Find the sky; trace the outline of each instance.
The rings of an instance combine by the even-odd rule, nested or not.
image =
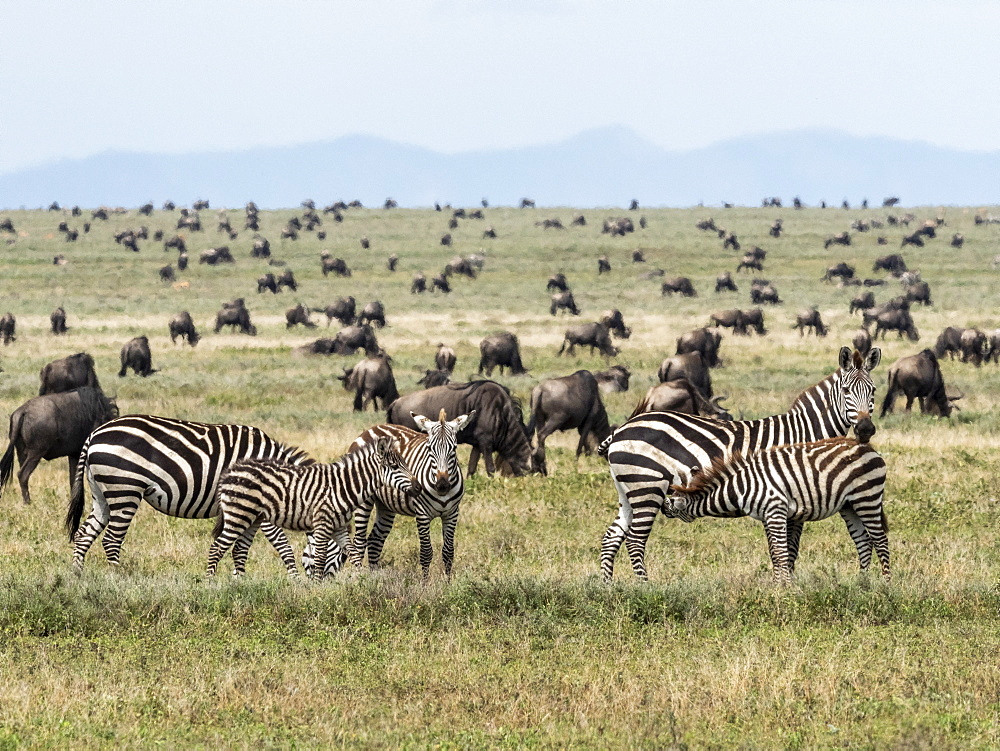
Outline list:
[[[180,153],[308,143],[364,133],[454,154],[559,141],[589,128],[623,124],[663,149],[687,150],[738,136],[804,128],[832,128],[863,136],[879,135],[968,150],[1000,151],[1000,3],[980,0],[863,0],[701,0],[697,2],[585,2],[521,0],[369,2],[180,0],[165,2],[0,0],[5,32],[0,51],[0,174],[39,164],[114,150]]]

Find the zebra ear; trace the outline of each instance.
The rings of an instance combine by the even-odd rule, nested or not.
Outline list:
[[[881,351],[879,347],[873,347],[867,356],[865,362],[865,369],[870,371],[876,368],[880,362],[881,358]]]
[[[375,451],[380,460],[385,458],[392,444],[392,439],[388,437],[379,437],[375,443]]]
[[[410,410],[410,415],[419,429],[424,432],[428,432],[429,427],[435,424],[435,421],[431,420],[423,415],[419,415],[411,411]]]
[[[476,413],[476,409],[467,414],[457,417],[452,423],[454,426],[456,431],[461,431],[474,417]]]
[[[851,355],[852,353],[850,348],[846,346],[841,348],[839,355],[839,367],[846,370],[851,363]]]

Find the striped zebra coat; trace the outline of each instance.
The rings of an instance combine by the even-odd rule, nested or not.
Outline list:
[[[258,459],[303,465],[312,464],[313,460],[299,448],[284,446],[256,427],[226,424],[208,424],[149,415],[128,415],[111,421],[98,428],[90,435],[81,452],[66,519],[67,530],[74,545],[74,568],[81,570],[87,553],[97,537],[104,533],[102,543],[110,564],[118,564],[124,535],[143,500],[163,514],[190,519],[210,518],[217,515],[216,490],[221,474],[235,462],[248,459]],[[85,482],[89,483],[93,509],[81,528],[80,524],[85,506]],[[263,531],[268,538],[285,539],[284,532],[267,524]]]
[[[673,485],[687,485],[694,470],[707,469],[715,458],[727,459],[735,452],[749,454],[775,446],[807,442],[846,435],[853,427],[862,441],[866,441],[876,432],[872,420],[875,388],[869,372],[880,362],[881,350],[873,347],[866,358],[844,346],[840,351],[838,371],[801,393],[787,413],[756,420],[727,422],[674,412],[651,412],[630,418],[602,443],[597,452],[607,456],[614,484],[619,496],[619,514],[603,536],[601,551],[601,569],[605,581],[612,580],[614,560],[624,541],[635,574],[644,581],[647,577],[644,559],[646,543],[656,517]],[[852,537],[863,531],[854,527]]]
[[[220,481],[216,499],[220,513],[216,528],[216,538],[209,551],[207,573],[214,577],[219,560],[238,540],[244,543],[232,553],[244,560],[234,561],[236,570],[245,570],[246,555],[258,527],[265,521],[288,530],[310,532],[314,558],[312,574],[321,578],[327,573],[327,556],[331,542],[336,541],[339,554],[347,550],[349,525],[354,510],[381,487],[388,486],[402,493],[417,492],[417,482],[400,454],[398,445],[390,438],[379,438],[374,443],[331,464],[291,465],[267,461],[242,461],[233,465]],[[282,545],[273,543],[291,577],[297,574],[292,549],[285,538]]]
[[[857,548],[862,570],[870,564],[873,545],[879,557],[883,578],[891,580],[886,520],[883,505],[886,466],[884,460],[870,445],[847,438],[833,438],[816,442],[776,447],[747,456],[736,452],[727,460],[715,458],[710,469],[696,475],[688,487],[673,486],[663,509],[665,516],[688,522],[703,516],[721,517],[748,516],[764,523],[775,580],[782,583],[789,582],[798,556],[800,538],[804,522],[822,520],[838,512],[844,517]],[[856,534],[856,523],[861,524],[864,534]]]

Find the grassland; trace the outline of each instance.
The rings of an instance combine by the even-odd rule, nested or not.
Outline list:
[[[602,460],[573,458],[573,435],[549,440],[549,478],[471,478],[459,527],[455,579],[420,582],[415,529],[410,519],[397,521],[380,572],[351,571],[321,586],[286,581],[279,560],[262,540],[254,548],[245,580],[204,581],[211,523],[174,520],[143,509],[126,540],[120,570],[110,571],[96,547],[81,579],[69,574],[69,548],[61,528],[67,494],[64,459],[42,465],[34,476],[32,507],[8,488],[0,517],[0,747],[270,746],[621,747],[996,747],[1000,742],[1000,676],[992,656],[1000,645],[996,479],[1000,472],[999,369],[943,362],[945,379],[966,393],[961,413],[947,421],[898,414],[879,421],[875,441],[889,462],[888,508],[895,578],[891,586],[857,572],[852,544],[838,521],[807,527],[796,585],[780,592],[770,585],[763,534],[749,521],[658,522],[649,545],[650,584],[638,585],[622,558],[612,587],[598,581],[598,543],[618,504]],[[555,270],[567,273],[586,321],[617,306],[635,331],[617,359],[634,372],[632,391],[606,399],[613,423],[625,419],[681,333],[704,323],[713,308],[749,307],[746,280],[738,294],[713,295],[715,273],[735,268],[736,256],[693,224],[706,216],[769,251],[765,270],[786,303],[768,312],[769,336],[725,340],[714,384],[735,413],[751,418],[785,410],[798,392],[828,374],[858,324],[846,311],[853,292],[818,281],[827,266],[843,259],[866,274],[875,256],[898,248],[901,228],[856,235],[852,247],[823,250],[822,241],[860,217],[884,218],[886,211],[740,209],[644,210],[649,228],[621,239],[601,234],[599,222],[622,211],[584,211],[589,226],[558,231],[533,226],[542,217],[570,220],[577,211],[488,209],[498,240],[481,240],[484,222],[462,221],[451,249],[439,246],[447,216],[431,211],[349,210],[342,225],[326,219],[327,239],[277,240],[290,211],[264,212],[261,230],[301,282],[299,292],[257,296],[255,280],[268,266],[249,257],[250,232],[231,242],[214,232],[214,211],[201,213],[207,231],[187,235],[191,255],[226,241],[238,260],[234,266],[190,266],[180,288],[158,282],[157,269],[175,256],[149,240],[137,255],[113,244],[113,231],[142,224],[171,232],[177,214],[111,216],[74,244],[62,242],[56,212],[7,212],[18,233],[0,247],[1,306],[18,318],[18,341],[0,351],[0,407],[6,415],[37,392],[38,370],[51,359],[84,350],[94,354],[102,382],[124,412],[149,412],[200,420],[251,423],[329,460],[380,415],[356,414],[335,376],[358,358],[300,358],[290,350],[325,331],[285,330],[283,311],[298,301],[316,307],[343,295],[384,301],[390,326],[379,333],[404,394],[414,389],[439,340],[457,348],[461,378],[476,371],[479,339],[500,328],[517,332],[530,376],[499,379],[526,401],[535,382],[604,363],[598,357],[556,358],[567,319],[550,317],[544,282]],[[935,306],[913,314],[923,337],[918,344],[887,339],[876,381],[882,393],[887,364],[930,343],[945,325],[1000,327],[1000,286],[989,261],[1000,251],[1000,226],[973,224],[974,209],[922,208],[916,217],[946,216],[941,238],[903,255],[932,284]],[[409,295],[412,272],[435,273],[454,255],[482,251],[489,259],[479,280],[458,280],[450,296]],[[117,379],[120,344],[139,333],[150,336],[156,375]],[[220,301],[246,296],[259,336],[210,333]],[[692,278],[701,295],[691,300],[661,298],[658,280],[640,281],[640,273],[655,267]],[[196,349],[171,346],[165,325],[170,314],[187,309],[205,336]],[[832,329],[827,339],[801,338],[789,328],[797,310],[816,305]],[[355,273],[349,280],[321,277],[321,249],[346,259]],[[48,313],[63,304],[72,329],[63,339],[48,334]],[[615,269],[598,278],[596,257],[607,253]],[[766,229],[780,215],[787,235],[770,239]],[[967,237],[959,252],[947,246],[954,230]],[[632,249],[645,248],[645,266],[630,264]],[[402,259],[395,275],[384,267],[393,252]]]

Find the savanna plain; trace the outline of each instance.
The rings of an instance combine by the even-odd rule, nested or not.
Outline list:
[[[70,572],[71,550],[62,525],[68,497],[65,458],[42,464],[32,479],[33,504],[24,506],[13,482],[0,502],[0,747],[266,746],[960,748],[1000,746],[1000,554],[996,518],[1000,451],[1000,367],[942,360],[945,381],[965,394],[959,411],[947,420],[897,412],[877,421],[873,443],[886,457],[893,582],[859,571],[853,545],[839,519],[807,525],[793,586],[772,586],[763,530],[751,520],[657,521],[648,548],[649,583],[638,583],[621,555],[613,585],[602,584],[598,570],[599,540],[617,512],[617,500],[604,459],[575,456],[576,434],[558,434],[548,441],[549,477],[470,477],[459,523],[454,577],[448,581],[440,570],[438,522],[432,529],[436,555],[429,582],[421,581],[414,521],[399,517],[378,571],[347,570],[321,584],[289,580],[267,541],[258,538],[243,579],[204,577],[212,522],[170,519],[144,507],[134,521],[115,571],[95,544],[79,577]],[[284,310],[298,302],[317,308],[345,295],[385,303],[387,323],[378,340],[391,355],[400,393],[413,392],[439,341],[456,348],[456,381],[476,373],[479,340],[500,329],[517,333],[529,375],[497,378],[527,405],[532,387],[543,379],[608,366],[598,355],[555,356],[567,326],[618,307],[634,331],[615,359],[633,372],[631,390],[604,397],[613,424],[626,420],[683,332],[705,325],[712,310],[749,307],[749,274],[738,274],[739,293],[713,293],[715,274],[735,268],[740,257],[694,223],[707,217],[767,252],[763,275],[777,287],[785,303],[765,308],[767,336],[724,337],[713,385],[734,415],[748,419],[786,411],[798,393],[832,372],[860,322],[847,303],[860,289],[821,282],[826,267],[843,260],[868,277],[874,257],[899,250],[902,226],[852,233],[853,245],[823,248],[823,240],[858,220],[912,212],[918,221],[943,216],[937,239],[899,251],[932,287],[934,305],[913,309],[920,342],[887,338],[875,379],[880,403],[890,363],[930,345],[946,325],[1000,328],[1000,225],[973,223],[991,208],[583,210],[487,208],[485,220],[459,220],[450,249],[439,244],[451,212],[350,208],[341,224],[324,215],[325,241],[306,231],[295,241],[278,239],[282,225],[301,210],[261,212],[261,232],[299,280],[299,291],[257,295],[256,278],[273,267],[250,257],[251,231],[231,240],[215,231],[216,208],[200,212],[205,231],[185,233],[192,263],[175,284],[160,282],[157,270],[177,256],[150,238],[136,254],[114,243],[113,232],[142,225],[173,235],[178,212],[112,214],[107,222],[46,211],[5,211],[16,231],[0,235],[0,306],[17,316],[17,340],[0,350],[0,413],[7,414],[36,393],[43,364],[81,350],[93,354],[102,385],[123,413],[151,413],[202,421],[250,423],[329,462],[341,455],[354,437],[384,413],[356,413],[337,376],[361,357],[295,357],[292,349],[327,333],[323,315],[316,330],[285,329]],[[437,274],[454,255],[485,255],[479,279],[454,278],[452,294],[410,294],[413,273]],[[150,337],[155,375],[117,378],[120,345],[140,333]],[[215,311],[233,297],[245,297],[259,335],[212,333]],[[557,270],[567,274],[582,315],[551,317],[545,282]],[[203,338],[196,348],[170,344],[166,321],[181,309],[190,311]],[[815,305],[832,331],[826,338],[802,337],[791,328],[798,310]],[[662,297],[654,268],[693,279],[698,298]],[[620,238],[599,232],[604,218],[629,215],[637,231]],[[322,277],[320,251],[348,261],[351,278]],[[235,264],[198,265],[199,250],[229,244]],[[49,334],[49,313],[59,304],[67,310],[68,335]],[[55,227],[61,220],[91,231],[69,244]],[[897,281],[874,290],[879,302],[900,293]],[[597,257],[607,254],[613,271],[597,276]],[[544,218],[560,218],[565,230],[535,226]],[[777,217],[785,221],[781,239],[767,235]],[[232,208],[229,220],[242,228],[243,208]],[[966,236],[962,249],[948,245],[954,231]],[[385,268],[391,254],[401,258],[396,273]],[[642,248],[647,262],[632,264],[632,251]],[[582,212],[588,225],[568,226]]]

